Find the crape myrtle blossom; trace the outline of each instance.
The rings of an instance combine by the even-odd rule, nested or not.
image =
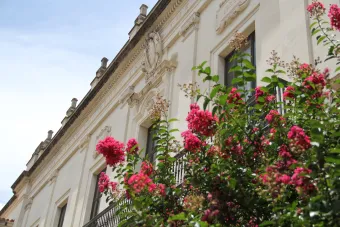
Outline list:
[[[200,110],[200,108],[196,103],[190,105],[190,111],[186,119],[188,123],[188,128],[194,132],[206,136],[211,136],[215,133],[217,118],[216,116],[212,116],[212,113],[207,110]]]
[[[332,4],[329,10],[328,16],[330,20],[331,27],[334,29],[339,31],[340,29],[340,9],[336,4]]]
[[[264,101],[269,102],[275,101],[275,99],[276,99],[274,95],[271,95],[266,92],[265,92],[260,88],[262,87],[256,87],[255,90],[255,99],[257,103],[266,102]],[[259,98],[263,98],[263,100],[262,100]]]
[[[134,138],[132,138],[128,140],[126,148],[126,152],[130,154],[137,154],[137,153],[139,150],[138,143],[136,139]]]
[[[143,161],[141,165],[141,172],[142,172],[147,175],[150,176],[153,172],[153,167],[152,163],[151,163],[147,161]]]
[[[292,126],[287,136],[290,141],[290,145],[289,143],[291,150],[295,153],[300,153],[310,148],[311,146],[311,142],[309,136],[306,135],[303,129],[298,126]]]
[[[112,137],[108,136],[104,140],[100,140],[96,146],[96,149],[99,154],[101,154],[105,157],[107,165],[111,166],[115,166],[120,163],[124,162],[125,158],[124,149],[124,144],[116,140]]]
[[[108,175],[106,175],[103,171],[100,175],[98,183],[98,187],[100,192],[102,193],[107,190],[111,189],[113,191],[117,190],[117,186],[118,184],[119,183],[110,181],[110,179]]]
[[[132,190],[135,194],[139,194],[143,192],[146,192],[156,194],[160,194],[158,195],[165,196],[166,194],[166,186],[163,184],[155,184],[151,178],[146,174],[141,171],[141,172],[132,175],[127,181],[127,185],[129,185]]]
[[[184,139],[184,147],[185,149],[194,153],[198,152],[203,144],[201,140],[189,130],[182,132],[181,135]]]
[[[308,4],[307,10],[310,14],[311,17],[319,17],[323,15],[324,14],[326,9],[325,9],[324,5],[320,2],[316,0],[312,0],[314,1],[309,5]]]

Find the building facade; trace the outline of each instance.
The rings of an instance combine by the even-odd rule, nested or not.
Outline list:
[[[142,5],[134,26],[129,33],[130,38],[115,58],[109,63],[107,58],[103,58],[89,91],[83,100],[77,105],[77,100],[73,99],[59,130],[55,135],[50,130],[46,139],[40,143],[27,164],[27,167],[12,185],[14,195],[0,212],[0,217],[6,219],[14,219],[14,227],[73,227],[84,226],[107,208],[104,198],[100,198],[97,188],[98,175],[103,171],[112,176],[112,170],[106,167],[104,158],[96,154],[95,147],[98,141],[109,135],[124,142],[133,137],[139,141],[141,147],[147,148],[150,137],[149,128],[151,124],[149,117],[149,110],[153,103],[155,95],[159,93],[171,102],[169,113],[170,117],[180,119],[173,126],[183,131],[186,127],[185,120],[191,101],[177,85],[197,82],[201,90],[209,89],[191,68],[206,60],[211,67],[212,73],[220,75],[220,82],[229,85],[232,75],[227,73],[230,55],[233,51],[229,44],[236,30],[248,36],[249,45],[243,50],[252,54],[257,73],[257,85],[261,85],[261,78],[265,76],[266,62],[274,48],[283,60],[290,61],[293,55],[297,56],[302,62],[313,63],[317,57],[326,55],[311,37],[309,26],[311,22],[306,10],[310,0],[159,0],[148,14],[146,5]],[[324,0],[325,5],[340,2],[337,0]]]

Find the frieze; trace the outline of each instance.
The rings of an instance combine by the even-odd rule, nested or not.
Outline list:
[[[249,5],[250,1],[251,0],[224,0],[220,3],[220,7],[217,12],[216,17],[216,32],[217,34],[221,34],[228,25]]]

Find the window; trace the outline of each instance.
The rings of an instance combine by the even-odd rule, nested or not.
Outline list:
[[[145,155],[149,160],[152,164],[154,162],[156,157],[155,146],[155,142],[153,141],[154,133],[154,128],[155,127],[151,126],[148,128],[147,143]]]
[[[234,72],[229,72],[230,69],[236,65],[236,62],[234,61],[230,61],[230,60],[234,53],[234,51],[233,51],[226,57],[225,62],[225,79],[224,77],[225,86],[229,87],[232,86],[232,81],[235,76]],[[248,45],[241,50],[242,52],[250,54],[252,57],[251,56],[251,61],[254,66],[256,66],[256,52],[255,45],[256,47],[255,38],[255,32],[253,32],[248,38]],[[256,81],[251,81],[253,82],[248,82],[247,86],[246,84],[246,88],[247,90],[254,89],[256,86]]]
[[[67,204],[64,205],[64,206],[60,208],[60,214],[58,223],[58,227],[62,227],[63,225],[64,220],[67,206]]]
[[[99,208],[101,197],[102,194],[99,191],[98,185],[100,176],[100,175],[103,171],[104,173],[106,172],[106,168],[103,170],[95,176],[96,178],[95,192],[94,193],[92,206],[91,211],[90,220],[94,218],[98,213],[99,212]]]

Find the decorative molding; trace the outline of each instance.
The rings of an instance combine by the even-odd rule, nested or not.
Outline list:
[[[33,199],[31,198],[29,198],[26,204],[24,210],[25,208],[25,211],[29,210],[31,208],[33,201]]]
[[[85,136],[78,145],[78,147],[76,147],[80,150],[80,154],[84,149],[89,143],[91,138],[91,135],[89,134]]]
[[[198,28],[198,27],[200,20],[200,13],[196,12],[194,12],[192,16],[181,26],[179,33],[180,36],[183,36],[184,40],[191,34],[191,32]]]
[[[119,102],[119,103],[123,103],[134,94],[134,90],[135,86],[129,86],[122,94],[120,97]]]
[[[249,5],[250,1],[251,0],[224,0],[220,3],[220,7],[217,12],[216,17],[216,32],[217,34],[221,34],[228,25]]]
[[[127,101],[130,107],[134,107],[134,106],[139,104],[144,98],[147,93],[153,88],[157,87],[162,81],[162,79],[166,72],[169,72],[173,70],[177,67],[177,63],[176,59],[172,59],[170,60],[164,60],[157,69],[152,77],[150,77],[150,81],[144,87],[140,92],[131,94],[128,100]]]
[[[142,63],[142,71],[146,74],[145,78],[147,84],[150,80],[150,79],[154,74],[161,61],[163,52],[162,51],[162,41],[159,33],[157,32],[152,32],[150,33],[149,33],[146,39],[144,46],[144,60]]]
[[[51,176],[49,180],[50,185],[54,183],[54,181],[55,183],[59,172],[59,170],[58,169],[54,170],[54,171]]]

